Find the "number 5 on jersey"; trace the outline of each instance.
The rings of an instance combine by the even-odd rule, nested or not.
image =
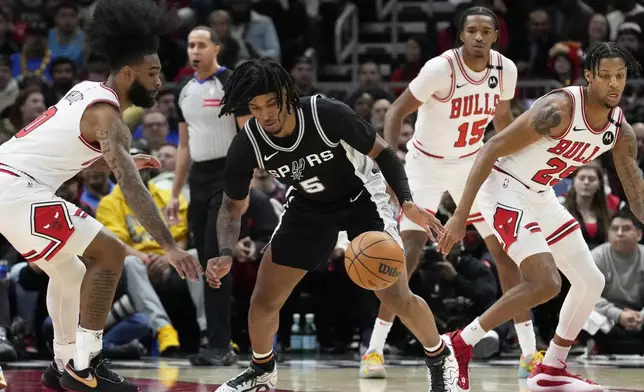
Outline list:
[[[307,192],[308,193],[316,193],[324,191],[326,189],[324,185],[322,184],[317,176],[315,176],[303,181],[299,183],[303,190]]]
[[[488,121],[487,119],[483,119],[470,123],[465,123],[461,124],[458,128],[459,134],[458,140],[455,142],[454,147],[465,147],[467,144],[472,145],[477,143],[483,138]]]

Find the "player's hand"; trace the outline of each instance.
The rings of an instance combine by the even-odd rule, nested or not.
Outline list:
[[[448,220],[445,226],[445,230],[437,245],[437,251],[447,255],[453,246],[455,244],[464,238],[466,232],[467,216],[463,217],[457,212]]]
[[[177,224],[179,221],[178,215],[179,205],[179,199],[175,197],[171,197],[170,201],[168,203],[165,208],[164,212],[166,216],[168,224],[173,225]]]
[[[195,281],[199,281],[199,276],[203,274],[203,270],[198,260],[196,259],[190,254],[184,250],[177,247],[175,247],[165,252],[165,256],[170,264],[174,267],[181,278],[184,279],[187,277],[191,280]]]
[[[232,266],[233,258],[230,256],[222,256],[220,257],[216,257],[209,260],[207,265],[206,272],[206,280],[209,285],[214,288],[219,288],[221,285],[221,278],[228,274]]]
[[[137,154],[132,157],[136,165],[137,169],[142,170],[140,169],[153,168],[160,168],[161,164],[159,160],[151,155],[141,154]]]
[[[427,233],[432,242],[436,241],[434,234],[435,233],[440,237],[444,232],[444,228],[440,222],[433,214],[411,202],[404,202],[402,206],[403,212],[406,217],[414,223],[422,227]]]

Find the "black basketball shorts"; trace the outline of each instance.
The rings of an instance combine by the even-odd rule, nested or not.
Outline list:
[[[349,241],[366,231],[385,231],[389,234],[402,246],[401,241],[392,209],[388,202],[389,198],[385,192],[371,194],[365,188],[356,198],[334,208],[316,208],[314,203],[298,200],[297,195],[288,202],[284,212],[270,242],[273,263],[308,271],[312,271],[322,264],[326,263],[336,246],[339,231],[347,231]]]

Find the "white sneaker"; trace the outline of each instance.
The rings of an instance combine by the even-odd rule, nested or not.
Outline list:
[[[386,371],[384,365],[384,355],[376,351],[369,351],[364,354],[361,359],[359,377],[366,379],[382,379],[386,378]]]
[[[215,392],[255,392],[266,391],[274,389],[277,383],[277,368],[275,365],[272,372],[267,372],[254,365],[251,361],[251,365],[243,372],[219,387]]]
[[[428,392],[456,392],[460,391],[457,387],[459,372],[458,364],[453,352],[452,352],[446,343],[442,352],[435,357],[431,357],[427,356],[425,360],[427,366],[428,388]]]

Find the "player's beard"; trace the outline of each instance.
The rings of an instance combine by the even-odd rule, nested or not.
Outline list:
[[[128,97],[133,105],[143,108],[152,108],[155,104],[155,100],[154,93],[147,90],[137,78],[128,89]]]

